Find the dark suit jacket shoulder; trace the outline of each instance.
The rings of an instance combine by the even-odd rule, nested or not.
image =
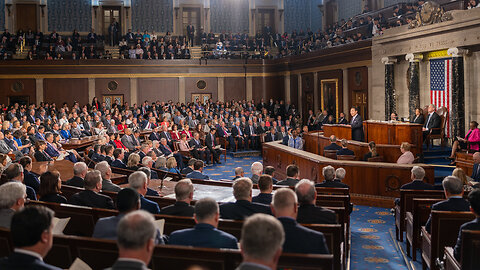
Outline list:
[[[193,217],[194,213],[194,207],[184,202],[178,202],[178,200],[175,204],[164,207],[161,209],[161,213],[165,215],[183,216],[188,217]]]
[[[347,184],[343,183],[340,181],[328,181],[324,180],[324,181],[315,185],[315,187],[324,187],[341,188],[349,188],[349,186]]]
[[[190,229],[179,230],[172,233],[169,238],[169,244],[176,245],[182,245],[198,247],[213,248],[221,248],[238,249],[237,240],[233,235],[229,234],[218,229],[208,224],[200,223],[195,225],[195,227]]]
[[[220,205],[220,214],[221,218],[225,219],[242,220],[256,213],[272,214],[269,206],[264,205],[259,203],[254,203],[244,200],[239,200],[233,203],[227,203]]]
[[[147,199],[142,196],[141,197],[141,209],[144,210],[145,210],[153,214],[160,214],[160,209],[157,203]]]
[[[272,201],[273,196],[271,195],[273,194],[261,193],[252,198],[252,202],[259,203],[267,205],[270,205]]]
[[[24,170],[24,183],[26,186],[30,186],[32,188],[37,192],[38,192],[40,184],[40,182],[37,176],[31,172]]]
[[[61,269],[47,264],[41,260],[35,257],[25,254],[14,252],[7,258],[0,259],[0,269],[18,270],[22,270],[26,269],[31,270],[59,270]]]
[[[100,194],[90,190],[85,190],[80,192],[79,192],[71,196],[70,200],[68,202],[75,205],[91,207],[98,208],[115,209],[112,199],[106,195]]]
[[[83,188],[84,186],[84,180],[82,178],[75,176],[74,177],[68,180],[67,180],[65,184],[71,186],[73,186]]]
[[[208,180],[209,178],[210,177],[206,175],[197,171],[193,171],[191,172],[186,175],[188,179],[189,178],[196,179],[201,179]]]
[[[468,201],[462,198],[449,198],[449,199],[436,203],[432,205],[431,210],[444,211],[470,211],[470,205]],[[426,230],[430,233],[431,231],[431,214],[425,226]]]
[[[354,155],[354,152],[352,150],[345,148],[340,148],[342,149],[338,150],[336,154],[338,155],[336,156],[343,155]]]
[[[337,218],[335,212],[331,210],[316,206],[312,204],[301,204],[298,209],[297,222],[304,224],[337,224]]]
[[[277,218],[282,224],[285,234],[285,241],[283,247],[283,252],[290,253],[318,254],[327,254],[329,253],[325,238],[323,233],[314,231],[298,224],[294,219],[283,217]]]
[[[339,145],[335,143],[331,143],[331,144],[325,147],[324,146],[324,150],[340,150],[342,147]]]
[[[458,236],[456,244],[454,248],[454,255],[457,260],[460,261],[461,257],[462,239],[462,232],[463,230],[467,230],[480,231],[480,218],[477,217],[475,220],[468,222],[464,224],[460,227]]]
[[[92,238],[99,238],[103,239],[116,240],[117,236],[117,227],[118,223],[123,215],[117,215],[119,216],[114,216],[102,218],[99,219],[95,225],[93,234]]]
[[[40,198],[40,201],[56,203],[67,203],[67,199],[63,196],[59,194],[47,194],[49,195],[45,195]]]
[[[402,185],[400,189],[411,190],[433,190],[434,188],[433,186],[420,180],[414,180],[409,183]]]
[[[285,178],[287,179],[277,182],[276,186],[277,185],[290,186],[295,186],[299,181],[299,180],[292,178]]]

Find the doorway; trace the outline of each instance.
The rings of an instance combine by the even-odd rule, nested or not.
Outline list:
[[[118,103],[116,104],[122,105],[123,103],[124,96],[122,95],[103,95],[102,98],[103,98],[103,102],[105,102],[107,107],[110,108],[111,108],[112,104],[113,104],[116,102]]]
[[[336,1],[328,1],[325,5],[325,10],[324,15],[326,19],[325,20],[325,24],[324,28],[326,29],[335,24],[338,20],[337,5]]]
[[[368,119],[368,67],[359,67],[355,68],[348,69],[348,88],[350,99],[350,108],[354,106],[358,108],[359,112],[363,119]]]
[[[15,105],[13,104],[17,103],[21,106],[23,105],[27,106],[30,105],[30,97],[28,96],[22,95],[24,96],[10,96],[8,97],[8,101],[9,105]]]
[[[118,45],[119,37],[122,36],[121,25],[121,7],[119,6],[102,6],[103,11],[102,22],[102,32],[103,34],[106,38],[107,44],[113,45],[112,44]],[[117,31],[116,35],[110,35],[109,32],[109,28],[111,24],[114,20],[117,24],[117,28],[116,26]]]
[[[197,100],[203,104],[204,104],[213,97],[211,93],[204,94],[194,93],[195,94],[191,94],[191,102],[197,102]]]
[[[265,28],[265,27],[270,26],[272,31],[270,32],[275,33],[276,30],[275,25],[275,10],[273,9],[258,9],[256,17],[256,29],[258,33],[260,31],[262,34]]]
[[[199,29],[201,28],[201,17],[200,8],[194,7],[183,7],[182,20],[182,27],[183,35],[187,37],[187,26],[191,23],[194,28],[195,32],[195,39],[194,44],[199,44],[198,40],[197,39],[197,33],[199,33]]]
[[[33,32],[37,30],[37,5],[35,4],[16,4],[16,30],[22,29],[26,33],[30,28]]]

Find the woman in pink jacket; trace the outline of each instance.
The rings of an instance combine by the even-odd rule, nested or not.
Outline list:
[[[470,121],[470,128],[466,135],[464,139],[459,137],[456,138],[453,144],[452,149],[451,155],[448,159],[454,160],[455,158],[455,153],[456,153],[458,149],[466,149],[467,147],[467,142],[480,142],[480,131],[478,128],[478,124],[476,121],[472,121],[471,123]],[[477,144],[472,144],[474,145],[470,145],[470,149],[474,151],[479,151],[479,145]]]

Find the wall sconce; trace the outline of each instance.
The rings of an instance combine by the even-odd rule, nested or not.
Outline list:
[[[94,17],[97,17],[97,11],[99,7],[98,5],[94,5],[93,7],[94,11]]]
[[[11,9],[10,9],[12,5],[11,3],[8,3],[4,5],[7,7],[8,16],[10,17],[11,15]]]
[[[45,10],[44,10],[46,6],[45,4],[41,4],[39,5],[41,9],[41,13],[42,17],[45,17]]]
[[[280,9],[278,10],[280,19],[282,18],[284,11],[284,9]]]

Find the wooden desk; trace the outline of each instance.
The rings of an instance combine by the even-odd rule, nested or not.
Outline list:
[[[339,140],[343,139],[352,140],[351,131],[351,127],[348,125],[329,124],[325,124],[322,128],[323,128],[324,136],[326,137],[330,137],[331,135],[335,135]]]
[[[72,139],[64,143],[62,143],[62,148],[66,150],[85,148],[86,148],[93,145],[94,143],[100,139],[99,136],[91,136],[80,139]]]
[[[262,148],[264,166],[273,166],[276,170],[279,179],[286,177],[286,167],[291,164],[296,164],[299,168],[300,174],[300,178],[305,178],[316,181],[323,179],[322,174],[322,168],[328,165],[331,165],[336,168],[343,167],[346,171],[346,178],[342,181],[350,186],[350,193],[361,194],[375,196],[383,196],[392,200],[400,195],[399,189],[402,185],[411,181],[411,170],[414,165],[402,165],[378,162],[346,161],[333,160],[315,154],[285,146],[277,142],[271,142],[269,143],[264,143]],[[414,164],[424,168],[426,172],[425,182],[434,184],[434,167],[426,164]]]
[[[458,167],[464,170],[465,173],[469,176],[471,176],[473,172],[473,167],[474,163],[473,158],[473,154],[469,154],[465,152],[458,151],[456,154],[456,158],[455,163],[456,161],[456,167]]]
[[[422,125],[420,124],[408,123],[400,122],[380,121],[368,120],[363,122],[365,134],[366,142],[374,141],[377,145],[382,144],[399,145],[403,142],[407,142],[416,147],[421,154],[423,141]]]

